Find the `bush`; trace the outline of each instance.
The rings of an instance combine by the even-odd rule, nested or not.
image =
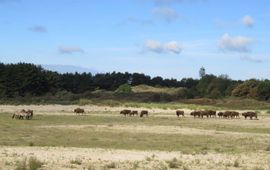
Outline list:
[[[122,84],[124,85],[120,85],[116,91],[118,93],[128,93],[126,94],[132,93],[132,89],[130,85],[128,84]]]
[[[74,159],[76,160],[71,160],[70,163],[72,164],[81,165],[82,163],[83,162],[79,159]]]
[[[239,160],[237,158],[234,162],[233,166],[237,168],[238,167],[240,167]]]
[[[167,161],[169,168],[178,169],[181,165],[182,167],[182,162],[177,160],[176,158],[172,159],[171,161]]]
[[[15,170],[27,170],[27,166],[26,159],[23,160],[16,163],[16,165]]]
[[[112,162],[113,163],[108,164],[106,167],[110,169],[115,169],[116,167],[116,163]]]
[[[44,163],[40,161],[36,158],[34,157],[30,157],[28,162],[29,168],[29,170],[39,170],[37,169],[41,168]]]
[[[17,162],[15,170],[36,170],[40,169],[43,165],[44,163],[40,161],[36,158],[34,157],[30,157],[28,161],[28,165],[27,162],[26,158],[23,160],[19,162]]]

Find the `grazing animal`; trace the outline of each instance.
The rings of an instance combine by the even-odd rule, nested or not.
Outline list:
[[[219,112],[218,115],[219,118],[222,118],[224,113],[223,112]]]
[[[76,115],[81,115],[79,114],[83,115],[85,113],[84,109],[79,108],[75,108],[77,109],[74,109],[74,113],[76,113]]]
[[[27,116],[27,112],[23,109],[19,111],[16,111],[12,116],[13,120],[14,118],[17,119],[25,119],[23,118]]]
[[[239,118],[239,112],[233,111],[227,111],[223,113],[223,117],[226,118],[231,118],[231,119],[235,118]]]
[[[200,111],[194,111],[189,114],[194,117],[194,118],[198,116],[199,118],[200,116]]]
[[[250,117],[250,119],[253,119],[254,116],[257,120],[257,113],[255,112],[245,112],[241,114],[243,115],[241,116],[244,116],[246,120],[247,117]]]
[[[223,114],[223,118],[230,118],[231,116],[231,112],[229,111],[225,111]]]
[[[178,118],[181,114],[183,118],[184,116],[184,111],[177,110],[176,113],[176,114]]]
[[[210,110],[208,111],[207,111],[209,116],[211,117],[213,117],[211,116],[216,117],[216,111]]]
[[[31,120],[33,117],[33,110],[28,109],[25,113],[26,113],[25,117],[27,120]]]
[[[199,111],[200,116],[202,119],[205,115],[208,119],[209,115],[209,112],[207,111]]]
[[[134,111],[136,110],[132,111],[128,114],[131,116],[135,116],[136,115],[137,116],[138,115],[138,111]]]
[[[239,114],[241,113],[234,111],[232,111],[231,114],[231,118],[239,118]]]
[[[146,110],[142,110],[140,114],[140,117],[143,117],[144,115],[148,116],[148,111]]]
[[[120,111],[120,114],[125,115],[123,116],[130,115],[132,111],[130,110],[125,109],[125,110]]]

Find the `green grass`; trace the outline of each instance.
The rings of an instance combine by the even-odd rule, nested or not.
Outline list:
[[[242,126],[236,122],[232,125],[218,119],[205,120],[189,118],[181,119],[165,117],[151,117],[142,119],[137,117],[105,116],[67,116],[53,115],[55,116],[41,115],[35,116],[33,120],[29,121],[23,120],[12,120],[9,114],[0,113],[0,145],[9,146],[29,146],[29,144],[34,144],[34,146],[63,146],[67,147],[106,148],[148,150],[181,151],[188,153],[202,153],[206,154],[210,151],[218,152],[222,153],[227,152],[233,153],[238,152],[247,152],[264,151],[269,145],[261,140],[251,137],[243,137],[231,138],[230,136],[218,135],[203,135],[166,134],[148,133],[133,133],[131,129],[130,132],[113,130],[109,131],[98,131],[94,128],[67,129],[63,128],[41,128],[38,126],[51,125],[106,125],[110,127],[117,125],[132,125],[157,126],[155,125],[189,127],[201,129],[216,130],[252,133],[261,133],[270,134],[270,128],[247,126]],[[254,122],[250,121],[251,126]]]

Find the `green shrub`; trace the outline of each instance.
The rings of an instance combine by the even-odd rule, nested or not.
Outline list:
[[[33,142],[29,142],[29,146],[34,146],[34,143]]]
[[[238,159],[237,158],[234,162],[233,166],[237,168],[240,167],[240,164]]]
[[[82,163],[83,162],[79,159],[74,159],[76,160],[71,160],[70,163],[72,164],[81,165]]]
[[[118,93],[128,93],[126,94],[132,93],[132,89],[130,85],[128,84],[122,84],[124,85],[120,85],[116,91]]]
[[[110,169],[115,169],[116,167],[116,163],[115,162],[111,162],[109,165],[108,163],[106,167]]]
[[[34,157],[30,157],[28,162],[29,170],[36,170],[40,169],[43,165],[44,163],[40,161],[36,158]]]
[[[44,164],[44,163],[40,161],[36,158],[34,157],[30,157],[28,161],[28,162],[27,164],[27,160],[26,158],[21,161],[17,162],[16,165],[15,170],[37,170],[41,168]]]
[[[183,161],[179,161],[175,158],[171,159],[173,160],[167,161],[169,168],[177,169],[177,168],[181,167],[183,163],[181,162]]]
[[[16,163],[16,165],[15,170],[27,170],[27,164],[26,159],[23,159],[23,160]]]

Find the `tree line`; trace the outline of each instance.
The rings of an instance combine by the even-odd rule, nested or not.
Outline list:
[[[230,79],[227,75],[216,76],[211,74],[206,74],[203,68],[199,71],[200,75],[200,79],[188,78],[184,78],[180,80],[174,79],[165,79],[159,76],[153,77],[140,73],[127,73],[129,72],[122,73],[118,72],[106,73],[100,73],[93,75],[90,73],[68,73],[62,74],[44,69],[40,66],[28,63],[6,64],[0,63],[0,98],[10,98],[30,96],[42,96],[47,94],[54,95],[60,92],[64,91],[76,94],[90,93],[98,90],[115,91],[119,92],[119,88],[121,85],[132,86],[143,84],[151,86],[168,87],[172,87],[179,88],[177,95],[180,98],[198,98],[202,97],[213,98],[220,98],[230,96],[253,98],[261,100],[269,100],[270,94],[270,80],[259,80],[253,79],[245,81],[235,80]]]

